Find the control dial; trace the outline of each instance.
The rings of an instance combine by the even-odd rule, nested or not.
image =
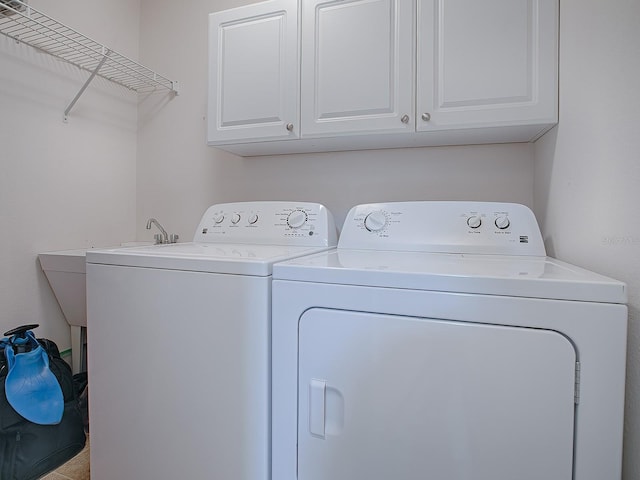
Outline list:
[[[497,228],[502,230],[506,229],[510,226],[510,222],[508,216],[504,215],[501,215],[496,218],[495,223],[495,224]]]
[[[467,218],[467,223],[470,228],[475,229],[479,228],[482,224],[481,217],[477,215],[472,215]]]
[[[214,216],[214,220],[215,224],[220,224],[225,219],[224,214],[218,214]]]
[[[287,223],[290,228],[295,229],[302,227],[307,221],[307,215],[304,211],[300,210],[295,210],[288,215],[287,219]]]
[[[232,224],[238,224],[241,218],[240,214],[236,213],[232,215],[231,220]]]
[[[365,217],[364,221],[364,225],[367,230],[371,232],[377,232],[383,230],[387,223],[387,217],[383,211],[375,211],[370,213]]]
[[[257,214],[253,214],[249,217],[248,222],[248,223],[252,225],[256,223],[258,220],[258,216]]]

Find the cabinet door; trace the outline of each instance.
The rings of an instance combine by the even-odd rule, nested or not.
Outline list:
[[[415,4],[414,0],[313,0],[303,2],[302,18],[301,116],[303,137],[375,132],[414,132],[413,100],[414,30],[413,23]]]
[[[509,125],[552,124],[557,122],[558,0],[418,0],[417,131],[426,131],[456,128],[495,127]]]
[[[209,18],[209,77],[208,140],[211,145],[219,144],[295,138],[299,136],[298,105],[298,24],[296,0],[274,0],[211,14]]]
[[[298,480],[403,479],[492,480],[569,480],[573,479],[575,349],[567,338],[555,331],[311,308],[301,316],[299,331],[299,383]]]

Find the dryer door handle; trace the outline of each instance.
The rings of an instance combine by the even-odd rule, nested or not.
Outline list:
[[[309,429],[311,434],[321,438],[325,438],[326,401],[326,380],[311,379],[309,386]]]

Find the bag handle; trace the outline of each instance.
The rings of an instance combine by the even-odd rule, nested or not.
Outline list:
[[[39,327],[39,324],[29,324],[25,325],[19,326],[4,333],[3,335],[9,337],[7,336],[12,336],[16,335],[20,337],[24,337],[27,332],[28,331],[36,328]]]
[[[27,352],[36,348],[40,345],[34,334],[31,330],[38,327],[40,324],[27,324],[11,329],[3,334],[9,338],[0,339],[0,344],[1,350],[6,359],[8,369],[11,370],[15,363],[15,355]],[[47,367],[48,365],[48,358],[47,360]]]

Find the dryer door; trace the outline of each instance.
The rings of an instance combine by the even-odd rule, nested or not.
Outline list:
[[[301,318],[299,334],[299,375],[298,480],[406,480],[427,478],[437,480],[571,480],[573,467],[575,352],[573,345],[562,335],[553,331],[472,323],[320,309],[308,310]]]

